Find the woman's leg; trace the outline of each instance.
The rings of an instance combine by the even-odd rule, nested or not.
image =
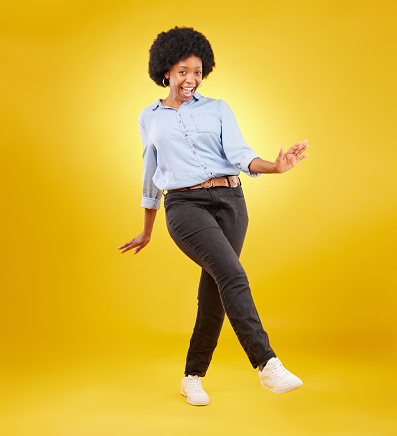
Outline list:
[[[212,358],[213,353],[217,345],[218,340],[224,320],[225,312],[220,297],[217,285],[212,277],[203,269],[202,270],[198,294],[198,305],[196,322],[190,342],[189,350],[187,354],[185,372],[186,375],[194,375],[205,376],[207,370]]]
[[[246,275],[238,259],[238,256],[225,234],[237,235],[243,241],[246,229],[238,225],[238,217],[242,211],[246,213],[241,187],[236,188],[216,188],[187,191],[167,195],[165,201],[167,224],[171,236],[182,251],[203,268],[214,280],[217,285],[221,301],[233,328],[249,358],[254,368],[275,355],[269,344],[268,337],[262,326],[254,304]],[[208,320],[206,309],[203,313],[204,318]],[[220,328],[215,333],[217,341]],[[212,336],[212,347],[214,342]]]
[[[202,269],[198,295],[198,306],[196,322],[191,339],[186,361],[185,374],[205,376],[207,370],[212,358],[213,353],[217,345],[219,336],[223,325],[225,312],[223,307],[218,288],[216,283],[209,273]],[[245,205],[246,203],[232,197],[235,203],[237,201],[238,207],[219,208],[215,212],[215,219],[235,252],[239,257],[241,252],[243,245],[248,224],[248,217]]]

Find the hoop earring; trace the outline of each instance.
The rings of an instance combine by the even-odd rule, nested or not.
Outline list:
[[[166,85],[165,80],[168,80],[169,83],[169,79],[167,79],[164,77],[162,82],[165,88],[166,87],[169,85]]]
[[[199,86],[199,88],[201,88],[203,84],[203,80]]]

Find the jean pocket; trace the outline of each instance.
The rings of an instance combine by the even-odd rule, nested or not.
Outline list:
[[[241,185],[236,186],[238,187],[232,188],[231,189],[231,190],[233,194],[234,195],[238,197],[244,197],[244,195]]]
[[[174,201],[180,200],[184,195],[187,192],[185,191],[177,191],[175,192],[171,192],[167,193],[164,197],[164,204],[168,204]]]

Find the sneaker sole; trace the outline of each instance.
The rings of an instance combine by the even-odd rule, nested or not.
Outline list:
[[[208,400],[207,402],[206,400],[198,401],[191,400],[183,390],[182,388],[181,390],[181,394],[185,397],[187,398],[187,402],[191,405],[198,406],[203,406],[208,405],[210,401]]]
[[[275,388],[271,388],[261,383],[262,387],[268,389],[274,393],[278,394],[285,393],[292,391],[298,388],[303,385],[303,382],[301,381],[293,385],[283,388],[278,388],[280,389]]]

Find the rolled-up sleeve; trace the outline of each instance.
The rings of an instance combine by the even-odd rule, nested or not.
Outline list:
[[[154,209],[160,209],[162,195],[162,191],[156,187],[156,186],[153,182],[153,177],[157,168],[157,155],[156,148],[151,143],[143,121],[139,118],[139,126],[143,147],[143,158],[144,162],[143,175],[143,194],[141,204],[141,208]]]
[[[225,101],[219,99],[222,128],[222,144],[227,160],[234,165],[240,170],[252,177],[257,177],[261,175],[258,173],[254,173],[249,170],[249,166],[253,159],[259,157],[256,153],[245,141],[238,126],[237,121],[231,109]]]

